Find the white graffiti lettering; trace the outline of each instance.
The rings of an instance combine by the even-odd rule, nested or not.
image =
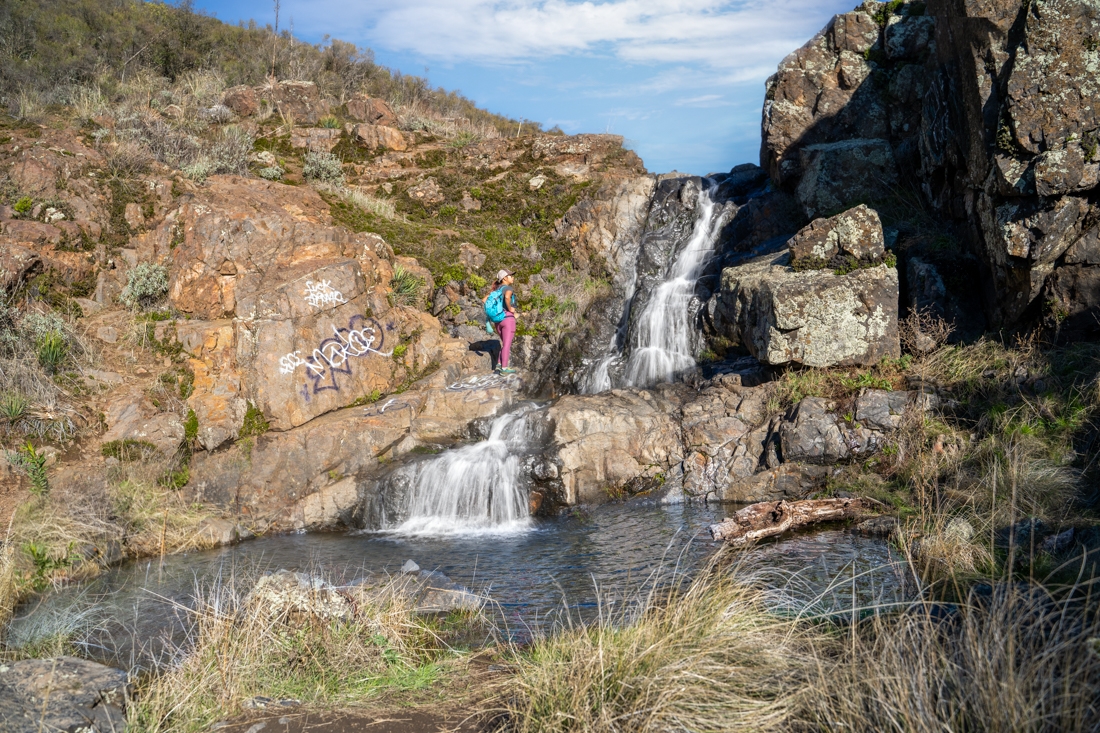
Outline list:
[[[317,283],[310,281],[306,281],[306,289],[303,296],[308,304],[313,307],[327,307],[346,303],[347,301],[341,292],[331,287],[331,283],[327,279]]]
[[[453,383],[447,386],[447,391],[463,391],[496,388],[517,388],[522,384],[518,375],[494,374],[475,376],[459,382]]]
[[[392,412],[404,409],[410,409],[411,407],[408,403],[391,398],[384,403],[380,405],[365,409],[364,414],[369,417],[384,415],[388,410]]]

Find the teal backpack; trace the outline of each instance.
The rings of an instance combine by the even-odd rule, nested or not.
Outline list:
[[[502,286],[491,293],[485,302],[484,307],[486,317],[493,323],[499,323],[505,319],[507,313],[504,302],[504,297],[505,287]]]

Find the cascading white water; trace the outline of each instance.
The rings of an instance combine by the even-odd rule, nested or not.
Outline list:
[[[396,526],[385,528],[397,534],[414,535],[447,535],[471,533],[510,533],[524,530],[531,526],[526,493],[520,470],[520,455],[527,446],[527,410],[522,409],[501,416],[492,423],[489,437],[483,441],[447,451],[432,459],[411,464],[403,470],[411,474],[406,517]]]
[[[670,381],[696,365],[692,347],[693,326],[689,307],[696,283],[713,252],[725,218],[711,196],[713,183],[706,179],[708,185],[699,195],[697,206],[698,213],[691,237],[672,264],[664,280],[651,294],[632,331],[631,348],[624,375],[624,386],[649,386],[657,383]]]

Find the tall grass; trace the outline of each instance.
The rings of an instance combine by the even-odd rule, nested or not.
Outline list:
[[[1080,588],[1058,600],[1038,586],[999,584],[979,586],[955,606],[920,601],[907,608],[881,607],[869,619],[841,626],[829,619],[774,615],[768,611],[767,593],[717,563],[700,574],[682,593],[672,588],[650,594],[629,610],[604,615],[590,627],[566,628],[512,654],[516,671],[495,701],[504,709],[508,729],[519,733],[551,731],[831,731],[921,733],[952,731],[1097,731],[1100,719],[1100,603]]]
[[[192,626],[188,642],[177,650],[177,662],[139,687],[137,703],[129,710],[132,729],[154,733],[206,730],[213,721],[238,713],[251,697],[290,698],[306,704],[355,705],[377,697],[383,691],[419,689],[438,679],[453,659],[437,624],[416,615],[413,596],[404,592],[406,579],[398,578],[378,589],[353,588],[341,590],[315,583],[300,595],[279,590],[278,582],[267,586],[275,591],[249,593],[269,580],[236,575],[202,590],[191,614]],[[335,608],[346,610],[338,614],[328,612]]]
[[[1092,598],[1087,601],[1056,601],[1035,586],[999,585],[986,595],[973,594],[946,620],[930,605],[902,615],[876,618],[837,640],[838,651],[821,659],[813,685],[814,693],[804,696],[806,721],[816,730],[871,732],[940,733],[944,731],[1021,731],[1073,733],[1100,730],[1100,657],[1095,648],[1100,632],[1100,608]]]
[[[660,578],[638,603],[616,612],[607,605],[593,625],[561,629],[558,633],[537,640],[528,650],[514,650],[515,676],[500,699],[516,733],[583,731],[640,731],[663,730],[719,731],[780,731],[804,702],[814,658],[816,631],[767,612],[764,591],[739,583],[717,563],[703,570],[685,589],[676,583],[662,583]]]
[[[0,545],[0,645],[4,642],[8,624],[11,618],[18,598],[16,560],[16,547],[12,540],[10,527]]]

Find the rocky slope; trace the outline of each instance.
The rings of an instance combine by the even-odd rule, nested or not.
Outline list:
[[[894,432],[940,401],[925,384],[862,373],[901,361],[900,320],[908,310],[947,318],[963,338],[987,327],[1047,319],[1058,338],[1094,333],[1094,127],[1082,98],[1090,84],[1092,6],[1060,1],[1033,5],[868,4],[841,16],[779,66],[764,104],[762,164],[707,177],[650,176],[617,137],[597,135],[442,138],[408,128],[384,102],[359,95],[339,106],[305,82],[228,89],[220,101],[236,132],[217,122],[219,139],[245,134],[252,148],[239,175],[199,174],[126,158],[171,111],[87,122],[85,132],[7,123],[2,153],[9,204],[0,210],[6,287],[80,316],[76,326],[97,343],[53,400],[86,427],[58,474],[86,480],[138,452],[186,467],[177,482],[187,500],[209,505],[254,531],[372,523],[364,507],[395,502],[378,479],[395,459],[479,436],[488,419],[525,398],[567,393],[539,414],[539,454],[525,464],[534,512],[642,493],[667,500],[742,501],[805,495],[827,484],[892,441]],[[615,348],[625,360],[646,304],[696,225],[703,188],[716,208],[717,240],[687,304],[693,331],[690,348],[704,366],[676,383],[579,396],[597,358]],[[498,266],[517,270],[525,309],[517,350],[520,378],[489,375],[493,346],[479,324],[479,295]],[[775,367],[852,367],[843,398],[778,395]],[[139,272],[151,265],[165,268],[165,300],[151,308],[122,308]],[[1066,66],[1050,69],[1053,37],[1066,38]],[[1044,76],[1045,107],[1026,100],[1036,74]],[[922,200],[950,221],[930,231]],[[911,332],[911,346],[937,339]]]

